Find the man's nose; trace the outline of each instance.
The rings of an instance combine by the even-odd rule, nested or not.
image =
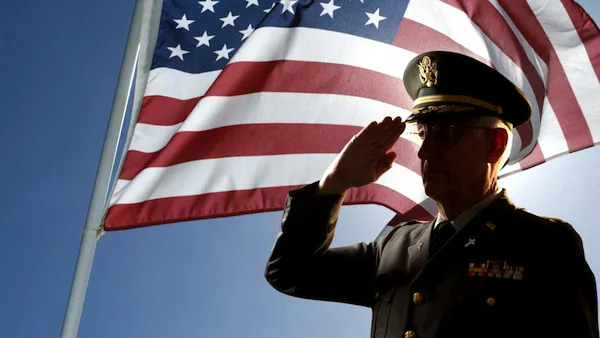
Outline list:
[[[422,142],[420,148],[418,152],[418,157],[422,160],[429,158],[432,154],[435,148],[433,145],[434,143],[432,135],[427,135],[423,141]]]

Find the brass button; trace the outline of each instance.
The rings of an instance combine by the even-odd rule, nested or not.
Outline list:
[[[495,304],[495,298],[491,297],[488,297],[486,301],[487,305],[492,306],[496,305]]]
[[[376,292],[375,295],[375,299],[378,299],[379,297],[379,292]]]
[[[414,331],[410,330],[405,332],[405,338],[416,338],[416,333]]]
[[[418,305],[422,303],[423,299],[424,298],[422,294],[418,292],[415,292],[413,295],[413,302]]]

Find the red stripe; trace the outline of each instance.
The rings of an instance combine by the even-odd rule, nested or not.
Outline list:
[[[582,7],[573,1],[567,0],[562,0],[562,3],[566,10],[580,38],[584,45],[598,79],[600,80],[600,30],[593,20],[589,16]]]
[[[592,136],[584,116],[558,57],[550,41],[534,13],[526,2],[518,1],[499,0],[500,4],[512,20],[529,44],[548,66],[548,85],[547,95],[555,113],[564,135],[570,152],[589,147],[593,142]]]
[[[204,97],[211,96],[231,96],[262,92],[315,93],[344,95],[360,97],[376,100],[406,109],[412,109],[412,101],[403,88],[402,79],[381,73],[361,68],[345,65],[315,62],[285,61],[255,62],[240,62],[228,65],[217,78]],[[145,100],[145,105],[140,113],[139,122],[160,125],[171,125],[183,122],[193,108],[202,100],[198,98],[182,101],[177,105],[173,105],[169,108],[175,111],[167,110],[163,103],[169,98],[152,97]]]
[[[109,208],[104,226],[105,231],[122,230],[155,225],[194,220],[241,215],[261,212],[278,211],[283,209],[288,191],[299,188],[301,186],[264,188],[249,190],[240,190],[200,195],[157,199],[134,204],[115,205]],[[419,205],[402,195],[388,188],[378,185],[372,184],[359,189],[351,189],[344,202],[345,205],[367,204],[377,204],[391,208],[396,212],[413,214],[418,218],[424,218],[431,217],[429,213]],[[244,201],[244,203],[232,203],[232,201]]]
[[[169,126],[181,123],[186,119],[197,104],[200,101],[201,97],[189,99],[190,100],[181,100],[160,96],[147,96],[143,98],[142,105],[138,119],[138,123],[142,123],[163,126]]]
[[[440,50],[460,53],[472,57],[489,66],[493,67],[492,63],[488,60],[474,53],[462,45],[456,42],[444,34],[427,26],[407,18],[403,18],[401,22],[397,33],[392,43],[393,45],[413,52],[418,54],[432,50]]]
[[[536,166],[545,162],[546,160],[543,154],[539,145],[537,142],[531,153],[521,161],[519,163],[521,170],[523,170]]]
[[[230,126],[199,132],[180,132],[174,135],[167,146],[157,153],[147,153],[136,151],[129,151],[119,179],[130,180],[145,168],[152,167],[165,167],[196,160],[241,156],[250,156],[292,154],[331,153],[339,153],[349,140],[363,128],[355,126],[314,124],[251,124]],[[419,147],[406,139],[400,138],[391,150],[397,152],[396,162],[401,165],[415,172],[420,174],[420,166],[416,155]]]
[[[240,95],[259,92],[288,92],[311,93],[333,94],[354,96],[372,99],[408,109],[412,108],[412,101],[408,95],[405,97],[399,96],[398,88],[403,86],[402,80],[385,74],[357,67],[339,64],[315,62],[286,61],[254,62],[241,62],[232,64],[226,67],[205,96],[225,96]]]
[[[344,202],[345,205],[368,204],[376,204],[387,207],[396,212],[411,217],[411,219],[431,219],[432,215],[420,205],[396,191],[381,185],[372,184],[359,188],[350,189]]]

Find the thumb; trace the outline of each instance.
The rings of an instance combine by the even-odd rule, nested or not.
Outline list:
[[[391,166],[395,159],[396,159],[397,155],[395,152],[390,152],[385,154],[383,159],[385,162]]]

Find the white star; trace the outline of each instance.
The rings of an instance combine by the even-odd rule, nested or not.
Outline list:
[[[219,1],[207,0],[203,1],[199,1],[198,3],[203,7],[201,13],[206,12],[204,11],[208,10],[214,13],[215,12],[214,7]]]
[[[293,8],[293,6],[299,1],[295,0],[280,0],[279,3],[283,5],[282,14],[286,12],[287,11],[292,12],[290,13],[295,14]]]
[[[333,18],[334,11],[340,8],[341,8],[341,6],[337,6],[334,4],[334,0],[330,0],[330,2],[328,3],[321,3],[322,8],[323,6],[323,10],[320,15],[321,16],[322,16],[326,14],[330,15],[331,18]]]
[[[213,37],[214,39],[214,35],[210,36],[206,34],[208,33],[205,31],[202,36],[199,37],[195,37],[195,38],[198,42],[197,46],[195,47],[199,47],[203,45],[208,46],[210,46],[210,42],[209,42]]]
[[[195,21],[196,20],[188,20],[185,14],[184,14],[182,18],[182,19],[179,20],[175,19],[174,21],[178,24],[176,28],[176,29],[183,28],[189,31],[189,25]]]
[[[250,23],[248,27],[248,28],[244,30],[240,31],[239,32],[243,34],[242,41],[249,37],[252,33],[253,33],[254,29]]]
[[[231,11],[228,15],[229,16],[219,19],[224,22],[223,23],[222,28],[223,28],[228,25],[234,26],[234,20],[238,18],[239,16],[240,15],[233,16]]]
[[[175,56],[179,57],[182,61],[184,60],[182,56],[190,52],[188,51],[182,50],[180,45],[179,44],[175,47],[167,47],[171,52],[169,59]]]
[[[259,6],[258,0],[245,0],[247,3],[246,8],[251,7],[249,6],[253,5]]]
[[[218,55],[217,59],[215,60],[217,61],[222,58],[230,59],[229,58],[229,53],[235,49],[233,48],[228,49],[226,45],[225,43],[221,50],[220,50],[213,52]]]
[[[378,8],[374,13],[370,13],[366,12],[366,14],[369,18],[369,19],[365,25],[372,24],[377,28],[379,28],[379,22],[386,19],[386,17],[380,16],[379,13],[380,9]]]
[[[275,4],[274,2],[270,8],[263,11],[263,12],[268,13],[274,8]]]

